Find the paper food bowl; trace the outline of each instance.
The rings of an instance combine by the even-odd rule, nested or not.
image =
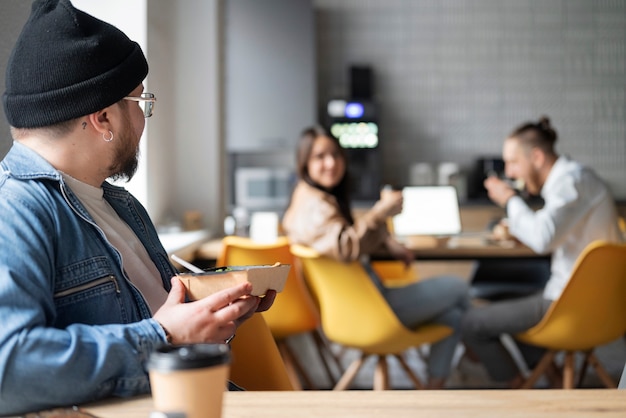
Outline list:
[[[281,292],[286,282],[290,268],[290,264],[283,264],[277,263],[272,265],[238,266],[219,267],[208,269],[202,273],[182,273],[177,276],[182,282],[186,288],[187,294],[191,300],[196,300],[201,299],[218,291],[232,287],[245,282],[251,282],[253,289],[251,294],[257,296],[265,295],[269,289]]]

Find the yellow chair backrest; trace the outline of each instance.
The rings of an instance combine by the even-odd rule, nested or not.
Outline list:
[[[626,244],[620,244],[597,241],[588,245],[578,258],[569,281],[560,298],[554,302],[540,323],[529,330],[515,337],[521,340],[555,350],[584,351],[615,340],[626,333]]]
[[[288,278],[283,291],[278,294],[272,307],[268,311],[261,313],[275,338],[281,339],[291,335],[314,330],[319,326],[320,321],[317,308],[294,264],[294,258],[290,251],[289,240],[285,237],[279,237],[275,243],[258,243],[246,237],[228,236],[222,239],[222,252],[217,262],[218,266],[235,265],[264,265],[278,263],[291,265]]]
[[[426,325],[419,328],[419,334],[404,327],[400,322],[372,281],[363,266],[358,262],[345,263],[320,255],[313,249],[299,245],[291,245],[291,251],[301,262],[305,279],[319,303],[322,320],[322,327],[326,336],[332,341],[348,347],[357,348],[366,353],[379,354],[400,353],[406,349],[408,340],[415,346],[440,339],[452,333],[448,327],[437,325]]]
[[[377,260],[371,262],[371,266],[374,271],[380,278],[384,285],[388,287],[401,287],[420,280],[417,269],[414,263],[407,267],[403,261],[397,260]]]
[[[274,339],[262,315],[257,312],[237,329],[236,337],[231,341],[232,357],[230,372],[230,380],[247,390],[254,391],[280,391],[294,390],[286,368]]]

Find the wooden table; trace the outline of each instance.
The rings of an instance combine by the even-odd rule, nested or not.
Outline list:
[[[534,252],[529,248],[517,242],[510,241],[504,242],[496,242],[488,239],[486,233],[475,233],[455,237],[446,237],[424,236],[405,237],[401,240],[406,246],[414,251],[418,260],[475,260],[517,258],[527,259],[548,257]],[[213,239],[200,245],[196,253],[197,258],[209,260],[216,260],[221,250],[221,239]]]
[[[428,259],[433,260],[437,259],[450,260],[479,260],[492,259],[521,258],[541,258],[546,256],[537,254],[526,246],[516,241],[495,241],[489,238],[488,233],[479,233],[478,232],[458,236],[446,237],[422,236],[407,237],[401,240],[406,246],[414,251],[417,259]]]
[[[626,391],[610,389],[544,390],[453,390],[431,391],[348,391],[340,392],[324,391],[270,392],[229,392],[225,394],[223,418],[371,418],[390,417],[394,418],[435,417],[582,417],[626,417]],[[86,411],[103,418],[148,418],[153,405],[150,396],[125,401],[119,400],[84,406]]]

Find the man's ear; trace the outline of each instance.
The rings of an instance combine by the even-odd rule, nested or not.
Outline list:
[[[104,109],[91,114],[87,115],[87,120],[89,124],[91,124],[96,131],[101,134],[108,134],[111,125],[107,110],[107,108]]]
[[[539,169],[543,167],[545,163],[546,159],[546,156],[544,152],[539,148],[538,147],[534,147],[531,151],[531,161],[534,168]]]

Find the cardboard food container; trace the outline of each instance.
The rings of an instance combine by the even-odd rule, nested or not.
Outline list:
[[[186,288],[187,294],[191,300],[196,300],[201,299],[218,291],[232,287],[245,282],[250,282],[253,287],[251,294],[257,296],[261,296],[266,294],[267,290],[271,289],[279,292],[283,290],[288,274],[290,268],[290,264],[283,264],[277,263],[273,265],[237,266],[218,267],[205,270],[203,273],[182,273],[177,276],[182,282]]]

